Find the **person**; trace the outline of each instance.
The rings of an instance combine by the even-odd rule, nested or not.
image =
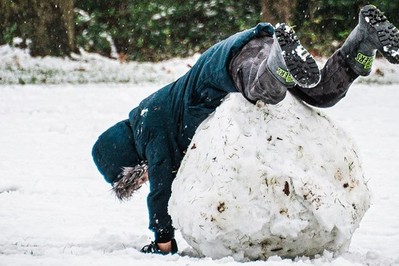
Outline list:
[[[360,9],[358,23],[344,43],[326,62],[321,71],[311,55],[301,44],[292,28],[283,23],[274,27],[268,23],[260,23],[256,27],[236,34],[216,44],[207,50],[187,73],[176,81],[162,88],[146,98],[129,113],[128,119],[119,122],[101,134],[93,147],[92,156],[99,170],[107,182],[111,183],[118,198],[122,200],[128,199],[143,183],[149,180],[150,190],[147,199],[149,215],[149,228],[154,232],[155,240],[141,249],[143,253],[175,254],[178,250],[171,218],[168,212],[168,203],[171,193],[171,185],[197,127],[206,118],[220,105],[227,94],[236,92],[241,93],[250,103],[255,103],[259,100],[272,105],[282,101],[288,91],[301,100],[315,107],[331,107],[341,100],[357,77],[369,75],[377,50],[389,61],[395,64],[399,64],[399,34],[397,29],[376,6],[368,5]]]

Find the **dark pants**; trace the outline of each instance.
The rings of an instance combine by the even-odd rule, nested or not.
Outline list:
[[[313,88],[302,88],[298,86],[289,89],[289,91],[300,99],[313,106],[320,107],[331,107],[344,98],[351,85],[359,75],[353,71],[345,60],[345,56],[339,49],[328,59],[325,65],[321,70],[321,81]]]

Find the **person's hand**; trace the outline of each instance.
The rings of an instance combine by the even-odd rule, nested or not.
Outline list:
[[[163,243],[157,243],[158,249],[164,253],[170,253],[172,250],[172,243],[170,240],[169,242]]]

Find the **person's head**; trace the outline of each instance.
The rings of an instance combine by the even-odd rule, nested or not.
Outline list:
[[[108,183],[112,184],[117,181],[123,168],[134,166],[140,163],[141,161],[138,157],[136,150],[132,131],[128,120],[125,120],[118,123],[103,133],[94,145],[92,151],[93,159],[98,169]]]

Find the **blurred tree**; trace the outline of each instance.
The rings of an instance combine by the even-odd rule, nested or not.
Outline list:
[[[343,42],[358,22],[358,14],[361,7],[370,3],[366,0],[305,0],[281,1],[261,0],[262,4],[262,19],[274,23],[285,21],[293,25],[302,43],[311,50],[314,54],[329,55],[337,49]],[[384,0],[380,0],[377,4],[380,9],[384,10],[392,23],[399,26],[399,18],[397,15],[399,8],[399,1]]]
[[[293,23],[297,26],[296,30],[302,42],[307,46],[322,55],[329,55],[335,51],[343,42],[358,22],[358,16],[360,8],[370,2],[366,0],[297,0],[297,9],[296,9]],[[399,26],[399,18],[397,15],[399,8],[399,1],[381,0],[376,5],[385,12],[392,23]]]
[[[68,55],[75,49],[74,44],[75,44],[74,35],[74,21],[73,0],[33,0],[32,6],[33,12],[32,22],[35,25],[32,31],[32,37],[31,54],[34,56],[39,56],[52,55],[57,56]]]
[[[26,45],[26,41],[30,32],[32,28],[28,20],[32,17],[31,10],[28,3],[23,1],[17,2],[19,1],[0,0],[0,7],[2,11],[0,18],[0,43],[3,44],[7,43],[12,44],[14,37],[20,37],[24,40],[22,45]]]
[[[262,19],[274,25],[278,23],[282,23],[283,22],[287,24],[291,25],[293,21],[297,4],[297,0],[282,0],[278,1],[272,0],[260,0],[262,9]]]
[[[4,11],[4,15],[1,20],[2,42],[12,43],[14,37],[21,37],[23,40],[23,45],[28,46],[27,40],[29,39],[32,43],[29,46],[32,56],[47,56],[45,55],[62,56],[69,55],[72,51],[76,50],[74,32],[74,5],[73,0],[0,0],[0,5]]]
[[[319,53],[322,55],[329,55],[339,47],[356,25],[358,21],[358,14],[361,7],[367,4],[368,0],[298,0],[297,7],[295,14],[294,25],[298,25],[296,30],[301,40],[301,42],[312,49],[314,53]]]
[[[90,20],[77,26],[78,36],[82,33],[88,38],[80,38],[78,42],[81,46],[93,48],[103,46],[103,51],[110,51],[109,46],[105,40],[107,36],[111,37],[119,54],[126,54],[130,59],[144,61],[156,61],[178,56],[187,56],[197,52],[201,52],[216,42],[236,32],[255,25],[260,20],[260,5],[258,1],[210,0],[156,0],[149,2],[145,2],[137,0],[119,0],[108,2],[97,0],[77,0],[75,6],[79,9],[77,13],[85,12]],[[94,37],[99,36],[98,32],[101,32],[102,38]],[[82,16],[78,16],[78,20],[82,21]]]
[[[66,55],[75,50],[75,46],[81,47],[87,51],[99,53],[103,55],[142,61],[156,61],[178,56],[187,56],[203,51],[215,43],[238,31],[251,27],[261,20],[274,24],[285,21],[294,27],[302,43],[314,52],[329,55],[343,42],[357,22],[357,15],[361,6],[367,4],[368,0],[288,0],[274,1],[270,0],[250,1],[224,0],[154,0],[149,2],[137,0],[0,0],[0,44],[12,43],[15,37],[23,38],[20,46],[25,47],[30,43],[32,55]],[[380,0],[378,5],[388,16],[394,24],[399,25],[397,13],[399,9],[399,1]]]

